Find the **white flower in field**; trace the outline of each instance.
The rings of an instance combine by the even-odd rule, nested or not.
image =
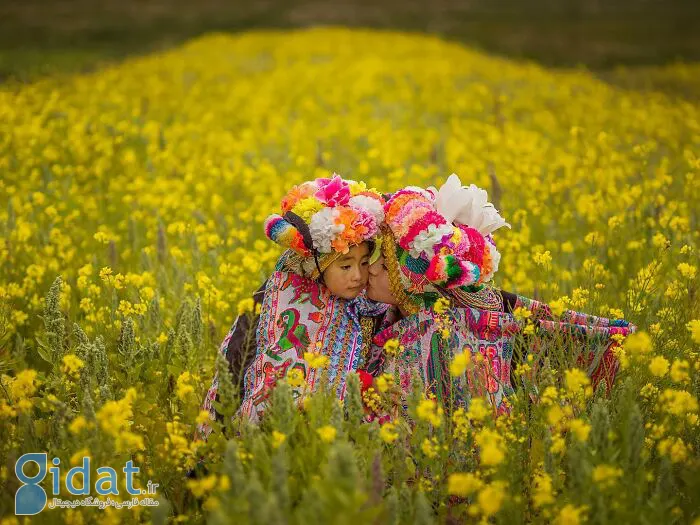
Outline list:
[[[461,181],[456,174],[452,174],[438,191],[432,187],[428,189],[436,194],[435,203],[436,210],[450,223],[461,224],[474,228],[485,236],[504,226],[511,227],[488,200],[488,195],[486,191],[472,184],[467,187],[462,185]]]
[[[321,253],[330,253],[332,249],[331,243],[337,236],[344,231],[345,227],[343,224],[336,224],[335,220],[340,214],[339,210],[332,208],[323,208],[312,216],[309,226],[309,228],[313,242],[313,246]]]

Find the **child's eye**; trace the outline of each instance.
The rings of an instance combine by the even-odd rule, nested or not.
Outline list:
[[[348,270],[352,267],[349,265],[343,265],[345,266],[341,266],[341,269],[346,270]]]
[[[388,269],[386,265],[384,264],[382,264],[382,268],[386,271],[388,271]]]

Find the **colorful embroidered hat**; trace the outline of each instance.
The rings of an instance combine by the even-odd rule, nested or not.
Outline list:
[[[380,226],[384,219],[384,199],[379,192],[367,188],[364,183],[344,179],[335,173],[331,178],[319,178],[293,187],[281,201],[281,214],[273,214],[265,220],[265,230],[267,237],[284,247],[291,250],[304,259],[332,254],[347,253],[350,247],[372,239],[378,234]]]
[[[396,192],[385,204],[385,223],[396,244],[396,254],[400,267],[404,288],[408,293],[419,294],[435,290],[430,285],[449,289],[461,287],[472,287],[488,282],[497,270],[500,260],[500,255],[490,234],[502,226],[509,226],[489,201],[486,191],[473,185],[463,187],[458,176],[453,173],[439,190],[432,187],[426,189],[410,186]]]

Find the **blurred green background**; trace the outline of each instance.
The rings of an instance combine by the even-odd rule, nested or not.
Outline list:
[[[378,1],[362,0],[320,1],[308,0],[260,0],[256,1],[196,0],[62,0],[0,0],[0,79],[31,80],[41,75],[64,71],[86,71],[122,57],[165,49],[195,36],[212,31],[240,31],[264,28],[294,28],[321,25],[336,25],[417,31],[441,35],[489,52],[516,58],[533,59],[547,66],[566,67],[584,66],[615,82],[669,91],[695,98],[697,80],[664,78],[663,82],[648,72],[650,67],[681,61],[700,61],[700,4],[699,0],[635,1],[574,0],[401,0]]]

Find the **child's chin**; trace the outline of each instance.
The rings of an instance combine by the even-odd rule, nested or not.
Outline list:
[[[348,299],[348,300],[357,298],[362,293],[364,289],[361,289],[357,291],[352,290],[348,290],[343,294],[343,298]]]

